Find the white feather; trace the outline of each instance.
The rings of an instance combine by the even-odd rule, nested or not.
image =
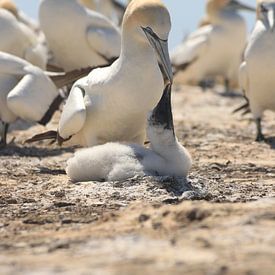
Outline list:
[[[6,122],[12,122],[10,116],[14,119],[18,117],[28,120],[35,121],[40,121],[47,111],[50,105],[58,95],[58,91],[53,83],[44,73],[41,69],[32,65],[26,61],[21,59],[20,58],[6,53],[0,52],[0,77],[2,81],[0,82],[1,104],[2,109],[0,119]]]
[[[39,16],[41,27],[45,34],[50,48],[54,55],[55,60],[61,67],[67,71],[93,66],[99,65],[107,63],[105,59],[101,57],[98,53],[103,54],[107,54],[107,57],[110,58],[118,56],[120,51],[120,33],[118,29],[109,19],[98,13],[88,9],[83,6],[75,0],[42,0],[40,6]]]

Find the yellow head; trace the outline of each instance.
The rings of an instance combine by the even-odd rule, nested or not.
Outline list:
[[[96,10],[96,4],[94,0],[79,0],[80,3],[86,7],[93,10]]]
[[[167,39],[171,28],[171,21],[169,13],[167,9],[164,5],[160,0],[132,0],[127,8],[124,16],[122,26],[124,32],[126,30],[131,32],[135,35],[141,34],[140,38],[145,38],[144,34],[141,27],[149,27],[162,39]]]
[[[16,5],[10,0],[0,0],[0,8],[6,9],[7,10],[13,14],[13,15],[17,17],[18,15],[18,11]]]

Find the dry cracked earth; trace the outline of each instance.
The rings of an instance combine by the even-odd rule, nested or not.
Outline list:
[[[224,97],[219,87],[203,92],[198,88],[175,86],[173,96],[174,119],[178,138],[191,152],[193,159],[193,167],[187,181],[175,178],[135,178],[122,182],[95,182],[72,184],[64,173],[66,161],[73,153],[73,148],[61,148],[45,143],[26,146],[23,143],[26,138],[46,129],[36,126],[17,124],[9,135],[10,140],[14,138],[8,148],[0,150],[0,274],[183,274],[209,274],[213,275],[242,274],[250,275],[263,274],[275,274],[275,114],[267,111],[264,122],[264,132],[268,138],[265,143],[254,143],[255,128],[249,116],[232,115],[232,110],[243,102],[239,96]],[[59,118],[55,118],[49,129],[54,129]]]

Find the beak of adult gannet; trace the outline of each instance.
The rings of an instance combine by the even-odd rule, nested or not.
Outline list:
[[[164,90],[161,98],[159,102],[155,108],[153,110],[150,116],[149,121],[150,124],[156,126],[161,126],[165,129],[174,131],[173,117],[171,103],[171,89],[172,85],[170,84],[171,83],[167,84]]]
[[[151,46],[152,46],[156,53],[159,59],[162,68],[161,69],[165,76],[168,80],[171,85],[173,81],[173,72],[171,63],[169,55],[168,44],[168,40],[164,40],[158,37],[158,35],[149,27],[142,27],[143,30]]]
[[[236,0],[231,0],[228,5],[229,7],[234,9],[237,10],[241,10],[255,12],[256,10],[255,8],[241,2]]]

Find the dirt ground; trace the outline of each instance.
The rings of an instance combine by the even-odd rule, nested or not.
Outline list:
[[[264,132],[268,138],[266,143],[254,143],[255,128],[248,116],[243,118],[239,115],[232,115],[232,110],[243,102],[239,96],[227,97],[222,95],[219,88],[203,92],[198,88],[176,86],[174,90],[173,99],[174,114],[177,136],[193,155],[193,167],[187,182],[181,179],[171,178],[134,178],[124,182],[99,183],[95,182],[72,184],[64,173],[66,161],[72,154],[72,149],[61,149],[44,143],[23,147],[24,139],[46,129],[39,126],[33,126],[23,131],[13,130],[8,138],[16,137],[15,141],[6,149],[0,151],[0,274],[167,274],[208,274],[212,275],[235,274],[275,274],[275,114],[266,112],[264,123]]]

